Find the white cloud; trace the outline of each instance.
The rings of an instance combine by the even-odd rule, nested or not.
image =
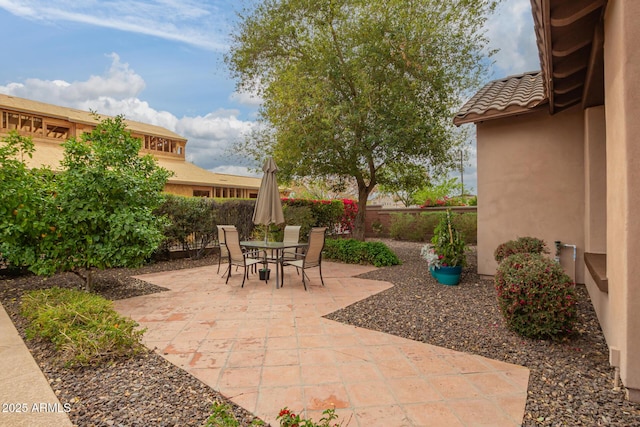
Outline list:
[[[226,2],[222,0],[204,2],[195,0],[127,0],[84,0],[80,1],[58,0],[0,0],[0,7],[17,16],[31,20],[51,22],[67,21],[115,29],[121,31],[144,34],[184,43],[213,51],[224,51],[228,45],[227,35],[230,29],[228,21],[233,17]]]
[[[202,116],[179,118],[167,111],[158,111],[136,96],[145,86],[144,79],[125,63],[121,63],[117,54],[110,55],[112,62],[110,69],[102,76],[90,76],[86,81],[68,82],[61,80],[28,79],[20,83],[13,82],[0,87],[0,93],[78,109],[86,111],[91,110],[103,115],[113,116],[123,114],[127,119],[160,126],[182,135],[188,140],[186,154],[188,160],[203,168],[224,173],[236,173],[244,175],[253,175],[246,167],[247,159],[242,156],[231,152],[234,143],[243,138],[251,129],[254,123],[239,119],[239,111],[221,109]]]
[[[493,58],[495,62],[494,78],[500,78],[512,75],[540,69],[539,59],[535,36],[530,0],[504,0],[487,23],[487,34],[490,40],[491,47],[500,50]]]
[[[85,81],[71,83],[61,80],[26,79],[23,83],[10,83],[6,86],[0,86],[0,92],[20,97],[69,106],[78,104],[84,101],[106,96],[118,99],[122,99],[136,96],[144,89],[145,85],[143,78],[130,69],[128,63],[121,63],[118,55],[114,53],[109,55],[112,61],[111,65],[105,76],[91,76]]]
[[[224,174],[235,175],[247,176],[258,177],[262,177],[262,173],[258,173],[243,166],[224,165],[222,166],[216,167],[210,170],[213,172]]]

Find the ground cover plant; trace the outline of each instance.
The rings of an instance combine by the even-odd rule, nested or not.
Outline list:
[[[204,427],[239,427],[243,425],[234,412],[233,408],[230,404],[216,400],[212,406],[212,413],[207,420]],[[250,423],[250,427],[265,426],[265,424],[262,420],[254,419]]]
[[[61,362],[68,367],[82,365],[96,365],[111,362],[120,357],[132,357],[142,352],[144,348],[140,342],[145,330],[137,328],[138,324],[130,319],[122,316],[113,309],[113,303],[101,296],[78,290],[55,287],[47,289],[30,291],[22,297],[21,314],[30,321],[26,331],[27,338],[32,339],[38,338],[47,340],[54,344]]]

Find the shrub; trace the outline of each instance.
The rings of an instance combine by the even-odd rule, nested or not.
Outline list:
[[[353,219],[357,210],[357,204],[350,200],[324,200],[298,199],[282,198],[283,208],[306,207],[310,209],[314,220],[312,226],[321,227],[327,227],[329,234],[338,229],[342,231],[351,231]]]
[[[430,212],[428,213],[420,213],[420,215],[402,214],[392,214],[392,219],[390,227],[390,235],[393,239],[409,241],[425,241],[430,239],[439,220],[441,213]]]
[[[495,260],[499,263],[505,258],[511,255],[521,253],[536,253],[540,254],[549,252],[544,241],[540,239],[532,237],[520,237],[515,240],[511,240],[501,244],[495,249],[494,256]]]
[[[255,227],[252,220],[256,201],[255,199],[216,199],[219,204],[219,209],[216,218],[216,223],[212,225],[215,229],[216,224],[229,225],[235,225],[239,233],[241,240],[248,240],[251,235],[254,228]]]
[[[522,253],[509,256],[500,263],[494,279],[498,297],[499,306],[509,328],[523,336],[531,338],[551,338],[571,332],[573,325],[577,318],[576,293],[574,283],[564,272],[559,264],[539,253]]]
[[[327,258],[340,261],[351,264],[368,264],[380,267],[400,264],[400,260],[393,251],[391,251],[383,242],[364,242],[353,239],[327,239],[325,243],[324,256]]]
[[[300,225],[300,241],[307,241],[308,235],[311,229],[315,225],[315,221],[312,210],[309,206],[293,206],[285,204],[283,207],[283,211],[285,219],[285,223],[291,225]],[[284,230],[285,224],[282,224],[279,228],[277,236],[275,236],[275,240],[282,241],[284,237]]]
[[[198,259],[203,256],[207,245],[215,239],[215,228],[216,222],[215,218],[220,208],[219,204],[212,199],[196,197],[184,197],[166,193],[164,203],[153,212],[157,215],[166,216],[169,220],[163,232],[164,240],[160,249],[161,252],[167,252],[172,245],[179,245],[193,258]]]
[[[83,365],[97,365],[121,357],[129,357],[141,352],[144,348],[140,342],[144,330],[136,329],[137,323],[118,314],[113,308],[113,302],[96,295],[81,291],[54,287],[49,289],[30,291],[24,295],[21,304],[21,314],[29,320],[29,325],[26,330],[27,339],[38,337],[52,342],[60,353],[61,360],[66,366]]]
[[[465,213],[454,215],[453,219],[453,223],[463,236],[466,244],[477,244],[477,213],[471,212],[465,212]]]

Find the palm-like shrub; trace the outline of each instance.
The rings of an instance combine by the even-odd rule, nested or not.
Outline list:
[[[564,272],[559,264],[541,254],[531,253],[522,253],[509,256],[502,260],[495,276],[495,285],[497,292],[500,309],[509,328],[521,335],[531,338],[553,338],[571,332],[577,317],[576,294],[574,283]]]

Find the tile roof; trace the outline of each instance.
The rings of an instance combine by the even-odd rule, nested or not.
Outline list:
[[[199,167],[182,159],[177,159],[167,158],[160,156],[154,156],[158,162],[158,165],[167,169],[173,171],[174,175],[168,179],[168,183],[186,185],[210,186],[257,189],[260,188],[261,178],[215,173]],[[32,158],[25,158],[25,163],[32,168],[46,166],[58,172],[61,168],[60,163],[63,159],[64,155],[64,150],[62,146],[59,142],[49,142],[38,141]]]
[[[173,176],[169,178],[169,183],[188,185],[208,185],[220,187],[227,187],[256,189],[260,188],[261,178],[236,175],[231,175],[212,172],[197,166],[192,163],[179,159],[170,159],[161,157],[157,157],[158,165],[174,172]]]
[[[468,101],[454,117],[454,124],[458,125],[503,117],[530,112],[537,107],[547,103],[548,99],[545,93],[543,76],[541,71],[536,71],[492,81],[487,84]]]

